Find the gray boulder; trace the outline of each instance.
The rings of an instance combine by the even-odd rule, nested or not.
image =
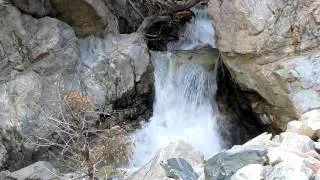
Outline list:
[[[247,165],[252,164],[259,164],[264,165],[267,161],[267,149],[265,148],[261,148],[252,146],[243,146],[245,147],[234,148],[216,155],[206,161],[204,170],[205,174],[205,179],[208,180],[222,180],[230,178],[234,174],[241,168]]]

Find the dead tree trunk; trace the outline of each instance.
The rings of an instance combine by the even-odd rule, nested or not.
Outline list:
[[[155,14],[145,18],[144,19],[142,23],[139,27],[137,31],[139,33],[145,34],[152,25],[159,22],[165,22],[170,20],[171,18],[172,17],[178,13],[183,11],[188,10],[198,4],[204,0],[187,0],[186,2],[180,3],[175,3],[171,1],[172,2],[171,4],[167,2],[162,2],[162,0],[157,0],[158,3],[164,5],[164,10],[161,11]]]

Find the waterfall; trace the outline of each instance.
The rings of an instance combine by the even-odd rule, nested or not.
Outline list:
[[[206,72],[202,66],[195,64],[180,64],[170,60],[171,52],[152,52],[151,55],[154,67],[155,83],[155,99],[153,111],[153,117],[146,123],[142,125],[141,129],[131,136],[135,142],[135,147],[133,151],[132,162],[134,166],[139,167],[151,160],[158,150],[174,140],[184,140],[203,153],[207,158],[220,151],[220,139],[217,130],[216,119],[218,112],[214,97],[217,88],[215,72]],[[176,42],[168,44],[168,49],[172,50],[183,49],[185,50],[194,48],[200,45],[207,44],[214,47],[213,30],[211,22],[207,15],[206,9],[196,10],[196,16],[194,21],[187,25],[184,38]]]

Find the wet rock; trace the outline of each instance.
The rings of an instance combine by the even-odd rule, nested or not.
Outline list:
[[[53,167],[50,163],[42,161],[35,163],[17,171],[10,173],[8,177],[7,178],[19,179],[23,180],[21,179],[39,180],[48,180],[52,179],[59,178],[59,172],[55,169]]]
[[[195,172],[199,176],[203,175],[203,168],[204,158],[202,154],[194,149],[191,145],[188,144],[183,141],[177,141],[172,143],[171,143],[166,147],[160,150],[157,154],[149,163],[144,166],[139,170],[131,175],[128,179],[133,180],[140,180],[142,176],[146,179],[161,180],[167,180],[171,179],[168,176],[177,175],[181,177],[187,174],[185,167],[189,170],[194,169],[194,173],[187,178],[196,177]],[[178,161],[175,160],[182,158],[184,163],[183,167],[179,166],[176,166]],[[168,168],[168,165],[171,165],[170,169],[164,169],[161,164]],[[169,171],[173,169],[175,171]]]
[[[245,166],[240,169],[233,175],[232,174],[231,180],[262,180],[263,178],[263,169],[264,171],[263,165],[259,164],[250,164],[246,166]]]
[[[248,146],[246,147],[239,147],[233,148],[229,150],[218,154],[208,160],[205,164],[205,176],[206,180],[214,180],[230,178],[234,174],[241,168],[247,165],[252,164],[259,164],[264,165],[267,161],[267,150],[266,148],[252,147]]]

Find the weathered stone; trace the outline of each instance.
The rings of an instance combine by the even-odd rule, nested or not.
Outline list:
[[[168,159],[173,158],[183,158],[189,165],[187,166],[194,168],[195,173],[200,176],[203,175],[203,171],[204,155],[199,152],[194,150],[192,146],[188,144],[183,141],[178,141],[171,143],[166,147],[160,150],[157,154],[149,163],[144,166],[139,170],[131,175],[128,179],[133,180],[140,180],[142,176],[146,178],[144,179],[161,180],[167,180],[171,179],[167,176],[165,169],[161,166],[161,164],[166,163]]]
[[[17,171],[11,173],[8,178],[21,179],[21,180],[24,179],[37,180],[39,179],[44,180],[48,180],[52,179],[59,178],[59,172],[55,169],[53,167],[50,163],[41,161],[36,163],[35,163]]]
[[[208,160],[205,164],[205,176],[206,180],[216,180],[229,178],[241,168],[247,165],[252,164],[265,164],[267,160],[267,150],[268,149],[251,146],[243,146],[245,147],[234,148],[224,152],[218,154]]]
[[[231,180],[262,180],[263,178],[263,166],[260,164],[250,164],[248,165],[243,167],[236,172],[231,178]]]
[[[281,133],[281,134],[274,137],[272,141],[279,143],[280,143],[280,146],[291,149],[297,151],[306,152],[314,150],[315,146],[313,141],[308,137],[303,135],[299,135],[295,133],[287,132],[283,133]]]

